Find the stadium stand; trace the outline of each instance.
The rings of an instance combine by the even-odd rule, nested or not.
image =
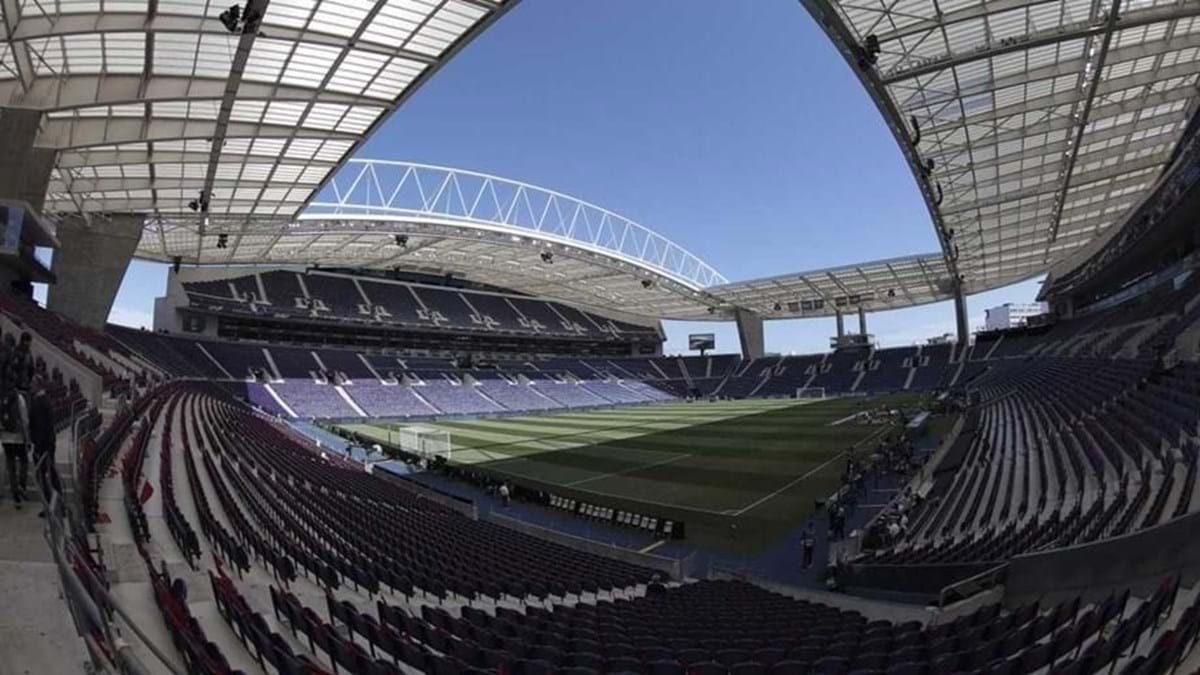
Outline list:
[[[189,281],[182,284],[191,308],[215,312],[219,316],[232,313],[260,317],[283,315],[298,319],[346,319],[371,324],[390,325],[482,333],[542,335],[607,340],[652,339],[658,337],[657,329],[593,315],[559,303],[461,288],[441,288],[431,285],[355,277],[343,274],[273,270],[243,275],[220,281]],[[262,302],[264,292],[269,303]]]
[[[878,393],[902,391],[908,388],[909,379],[913,374],[913,366],[919,350],[915,346],[889,349],[876,350],[868,363],[867,369],[862,379],[855,391]]]
[[[218,17],[238,43],[216,123],[203,105],[172,103],[164,66],[220,86],[208,47],[174,39],[217,17],[178,2],[121,17],[124,2],[5,3],[3,151],[50,188],[2,186],[8,290],[0,291],[0,388],[13,497],[0,590],[18,597],[50,575],[70,610],[86,672],[215,675],[479,675],[951,675],[1168,675],[1200,671],[1200,545],[1200,264],[1195,215],[1200,207],[1200,115],[1196,115],[1195,3],[1115,3],[1111,6],[902,3],[866,8],[835,0],[808,4],[870,91],[904,148],[934,218],[940,252],[732,283],[674,243],[592,204],[499,177],[346,156],[366,135],[352,130],[407,98],[408,88],[381,96],[346,80],[368,54],[387,55],[371,87],[388,86],[406,59],[430,73],[514,2],[379,3],[362,17],[331,0],[271,3],[262,32],[259,2],[231,7]],[[814,436],[864,439],[786,475],[774,455],[757,475],[676,460],[756,462],[729,440],[812,409],[774,401],[711,405],[693,399],[791,398],[820,393],[836,398]],[[112,286],[109,274],[70,259],[110,256],[104,230],[125,226],[142,238],[112,266],[138,255],[172,267],[150,331],[103,325],[112,297],[79,285]],[[459,446],[481,463],[398,446],[365,449],[339,437],[364,419],[429,422],[485,444],[519,445],[515,472],[488,474],[493,446]],[[22,522],[15,460],[29,437],[14,390],[22,388],[24,333],[56,422],[57,446],[32,461],[43,512]],[[866,313],[955,299],[958,340],[884,348],[867,333]],[[1039,274],[1048,311],[1019,327],[968,334],[965,294],[988,290]],[[746,355],[663,356],[663,319],[736,321]],[[762,320],[838,316],[830,352],[763,356]],[[277,149],[244,116],[248,93],[265,91],[312,108]],[[383,194],[385,166],[405,175],[387,203],[349,201],[336,174],[353,165]],[[483,182],[502,217],[433,209],[430,203],[466,203],[460,179]],[[0,638],[13,651],[49,637],[29,608]],[[315,40],[337,66],[314,89],[297,77]],[[686,487],[728,489],[729,503],[690,506],[668,500]],[[572,221],[519,227],[513,188],[528,211],[573,212]],[[534,414],[556,435],[508,442],[497,426],[539,428],[535,419],[477,419]],[[296,54],[275,75],[245,48],[254,43]],[[225,160],[248,152],[263,163],[236,181]],[[4,657],[0,671],[70,672]],[[34,282],[50,284],[55,314],[32,302]],[[732,415],[724,431],[693,421],[709,409]],[[481,260],[538,272],[477,274]],[[539,454],[564,472],[560,482],[535,473]],[[120,71],[133,64],[142,84],[122,93]],[[613,222],[642,253],[610,245]],[[422,204],[392,203],[410,179]],[[758,507],[786,494],[777,524]],[[620,475],[632,497],[594,486]],[[81,43],[105,46],[95,71]],[[418,173],[442,177],[431,201]],[[51,272],[32,253],[57,246]],[[815,524],[828,518],[814,571]],[[780,535],[758,543],[750,530],[771,525]],[[842,319],[858,311],[860,332],[846,335]],[[337,129],[312,125],[339,106]],[[189,98],[206,90],[176,73]],[[578,216],[593,239],[571,238]],[[269,175],[271,187],[230,186]],[[158,117],[179,116],[180,139]]]
[[[1186,656],[1200,629],[1200,595],[1169,577],[1141,599],[1119,591],[1094,599],[1070,597],[1054,604],[986,605],[940,624],[871,620],[857,612],[777,594],[741,581],[703,581],[663,587],[646,570],[567,549],[466,518],[419,495],[403,482],[371,475],[342,460],[326,458],[206,384],[162,386],[137,403],[148,423],[119,425],[106,432],[105,448],[119,448],[131,437],[118,477],[125,496],[125,513],[162,619],[187,666],[199,672],[232,673],[235,664],[258,662],[281,672],[329,673],[472,672],[661,672],[714,673],[979,672],[1166,673]],[[169,572],[158,564],[164,547],[139,497],[152,479],[161,493],[168,536],[193,571]],[[235,641],[212,641],[221,627],[198,616],[186,586],[205,582]],[[150,452],[160,455],[157,480],[142,474]],[[172,477],[180,454],[187,486],[181,495]],[[559,598],[557,604],[494,603],[503,599]],[[270,593],[266,607],[252,599],[262,588]]]

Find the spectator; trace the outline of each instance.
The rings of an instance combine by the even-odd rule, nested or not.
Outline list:
[[[810,520],[802,535],[801,542],[804,569],[810,569],[813,563],[815,546],[815,523]]]
[[[31,383],[33,392],[29,406],[29,439],[32,446],[34,463],[35,467],[44,461],[53,466],[55,452],[56,432],[55,413],[51,402],[46,392],[44,379],[40,376],[35,376]],[[44,516],[44,511],[38,515]]]
[[[7,471],[13,498],[18,511],[24,501],[28,472],[29,412],[24,393],[9,384],[9,380],[3,384],[3,392],[0,396],[0,442],[4,449]]]
[[[662,583],[661,578],[658,574],[654,574],[650,582],[647,586],[646,593],[646,597],[651,597],[662,598],[666,596],[667,592],[666,586]]]
[[[839,503],[834,510],[835,512],[833,520],[832,538],[835,540],[840,540],[844,538],[845,534],[847,515],[843,506]]]
[[[888,539],[888,545],[894,545],[898,542],[901,531],[901,527],[895,519],[891,519],[887,527]]]
[[[28,392],[30,385],[30,381],[34,373],[34,362],[30,353],[32,338],[28,332],[23,332],[18,343],[5,360],[4,375],[6,386]]]
[[[510,505],[510,501],[511,497],[509,488],[507,483],[502,483],[500,486],[498,491],[504,507],[508,507]]]

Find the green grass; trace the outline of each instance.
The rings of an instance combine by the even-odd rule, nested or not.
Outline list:
[[[888,430],[878,425],[831,424],[863,409],[882,405],[912,407],[919,397],[905,394],[887,399],[845,398],[811,402],[786,400],[681,403],[523,417],[439,422],[435,426],[451,432],[453,461],[522,483],[596,503],[655,514],[686,522],[691,538],[729,544],[730,524],[737,523],[738,547],[764,545],[814,509],[814,500],[823,499],[836,489],[844,467],[843,454],[858,443],[873,448],[874,439]],[[396,425],[345,425],[346,429],[385,442]]]

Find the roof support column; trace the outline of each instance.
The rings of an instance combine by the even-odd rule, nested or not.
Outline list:
[[[761,316],[738,308],[735,313],[735,318],[737,325],[741,350],[743,358],[762,358],[765,352],[764,347],[763,320]]]
[[[859,333],[864,336],[867,335],[867,326],[865,308],[860,304],[857,309],[859,326]]]
[[[144,225],[144,216],[140,214],[113,214],[88,218],[80,216],[70,216],[62,219],[57,230],[60,247],[53,256],[52,269],[59,281],[48,288],[48,308],[84,325],[101,329],[107,320],[118,290],[141,237]]]
[[[37,137],[44,116],[40,111],[10,108],[0,108],[0,198],[24,201],[40,214],[42,210],[56,155],[54,150],[35,148],[34,141]]]
[[[840,310],[835,310],[836,322],[836,335],[839,344],[840,344],[845,335],[844,316]]]
[[[956,318],[956,336],[960,349],[964,349],[969,343],[969,336],[970,338],[966,298],[962,288],[961,281],[955,285],[954,303]]]

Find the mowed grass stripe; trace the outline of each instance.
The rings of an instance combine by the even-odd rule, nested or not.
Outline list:
[[[450,431],[452,446],[457,449],[479,449],[491,452],[505,452],[505,446],[510,446],[518,455],[544,447],[531,443],[535,441],[552,440],[572,441],[577,444],[586,444],[611,440],[620,440],[665,431],[690,428],[696,425],[696,420],[676,422],[650,419],[650,421],[615,418],[610,425],[581,426],[563,425],[558,417],[534,417],[530,418],[502,418],[483,420],[466,420],[442,423],[436,426]],[[708,414],[703,417],[705,422],[727,417]],[[495,431],[502,431],[502,436],[495,435]]]
[[[759,527],[779,528],[812,511],[813,500],[826,498],[838,484],[845,463],[834,460],[852,446],[879,431],[882,427],[855,423],[830,426],[832,422],[880,404],[881,399],[838,399],[815,402],[769,401],[674,404],[504,418],[452,420],[436,424],[451,433],[455,462],[474,464],[487,471],[630,502],[625,508],[636,509],[633,501],[694,510],[699,513],[731,516],[754,506],[745,516]],[[917,397],[901,395],[881,400],[892,407],[903,405]]]
[[[788,484],[821,467],[810,479],[818,492],[830,488],[841,468],[826,463],[880,427],[857,425],[828,426],[829,422],[863,406],[860,402],[831,401],[823,405],[779,407],[752,415],[711,420],[681,429],[641,435],[636,438],[532,455],[515,462],[503,460],[481,465],[507,474],[560,484],[583,479],[590,472],[597,477],[584,485],[588,491],[635,500],[647,499],[699,510],[735,511],[778,489],[782,498],[796,492]],[[673,455],[685,458],[667,463],[662,462]],[[805,502],[817,494],[805,489]],[[659,459],[647,455],[645,451],[657,451]],[[802,506],[794,502],[788,510]]]

